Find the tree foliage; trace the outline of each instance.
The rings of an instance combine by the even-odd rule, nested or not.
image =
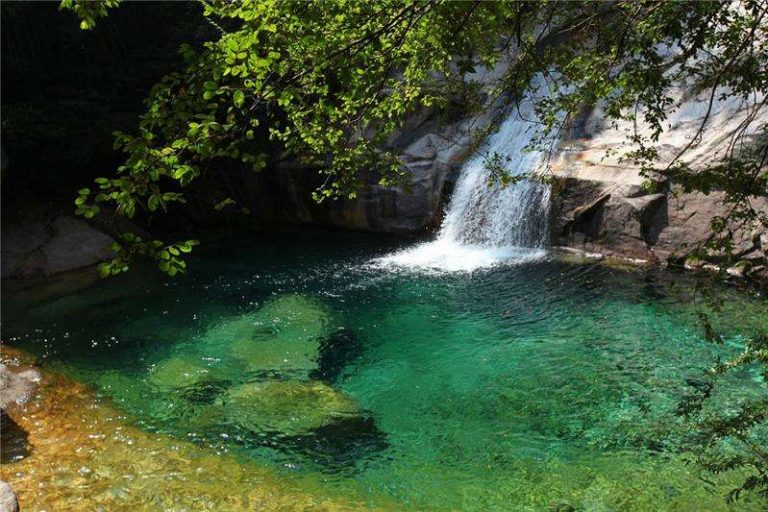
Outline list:
[[[278,150],[320,170],[326,177],[314,198],[355,197],[361,185],[361,171],[377,171],[381,185],[391,185],[407,178],[398,159],[384,149],[384,140],[421,106],[445,106],[475,66],[493,67],[506,55],[512,62],[485,92],[518,100],[530,92],[533,76],[540,76],[549,92],[535,97],[543,144],[568,125],[585,105],[601,104],[608,121],[631,121],[649,128],[629,136],[635,150],[628,156],[647,174],[659,172],[687,190],[722,189],[733,208],[729,218],[713,219],[713,242],[728,247],[731,221],[768,223],[765,213],[752,208],[750,198],[766,195],[768,184],[764,170],[768,153],[765,118],[761,116],[768,90],[768,8],[764,1],[487,2],[428,0],[411,0],[294,2],[277,0],[250,0],[241,2],[212,1],[199,4],[217,36],[198,46],[186,45],[181,48],[187,67],[164,77],[151,91],[136,133],[116,133],[115,146],[127,155],[115,177],[97,179],[97,187],[83,189],[78,199],[78,213],[90,217],[106,205],[129,217],[167,211],[174,202],[184,202],[183,189],[202,175],[220,172],[222,160],[237,160],[257,171],[269,165],[269,155]],[[669,116],[683,101],[674,91],[680,84],[709,96],[709,106],[698,139],[716,99],[739,99],[754,105],[733,137],[729,152],[706,169],[691,169],[682,156],[696,141],[660,167],[657,147]],[[64,0],[62,7],[72,9],[89,28],[117,1],[83,2]],[[480,94],[469,107],[480,107],[488,99]]]
[[[96,25],[97,19],[107,16],[108,10],[119,5],[120,0],[61,0],[60,9],[67,9],[72,11],[81,19],[80,28],[84,30],[90,30]]]

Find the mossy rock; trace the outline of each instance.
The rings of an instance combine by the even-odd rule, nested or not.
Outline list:
[[[330,316],[327,311],[319,302],[300,295],[285,295],[269,302],[256,312],[221,323],[206,333],[203,343],[218,350],[226,350],[227,356],[241,359],[251,371],[297,373],[305,375],[317,367],[320,344],[320,339],[330,331]]]
[[[244,384],[231,389],[227,396],[225,405],[228,417],[242,428],[258,432],[280,433],[286,435],[297,435],[357,415],[357,407],[353,400],[324,383],[317,381],[288,381],[271,380]]]
[[[158,363],[149,370],[147,377],[147,382],[159,390],[166,390],[190,386],[212,377],[212,368],[200,357],[189,355],[175,355]]]

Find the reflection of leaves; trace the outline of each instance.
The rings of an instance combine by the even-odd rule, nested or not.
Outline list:
[[[684,395],[678,406],[678,413],[688,421],[693,430],[691,451],[695,462],[715,475],[731,471],[745,471],[750,473],[741,485],[729,493],[728,501],[738,500],[744,491],[755,492],[768,499],[768,412],[768,397],[764,385],[768,378],[768,335],[761,333],[745,340],[744,349],[740,354],[724,361],[717,360],[702,379],[691,379],[687,381],[689,392]],[[761,372],[763,388],[760,396],[742,399],[728,407],[707,407],[718,384],[728,373],[756,367]],[[706,314],[699,312],[706,340],[719,344],[723,343],[722,336],[714,330]]]
[[[704,329],[704,336],[707,341],[714,344],[722,345],[723,341],[722,337],[715,331],[706,313],[700,311],[697,313]]]

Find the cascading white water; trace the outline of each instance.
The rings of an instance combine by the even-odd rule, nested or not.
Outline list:
[[[501,262],[518,262],[541,258],[548,239],[548,214],[550,190],[548,186],[538,181],[526,179],[504,186],[493,179],[491,167],[487,164],[489,157],[502,165],[506,172],[513,176],[535,173],[542,164],[543,156],[541,152],[525,150],[536,134],[536,126],[532,121],[533,109],[530,100],[514,109],[487,142],[480,154],[470,159],[463,167],[436,241],[400,251],[377,260],[378,265],[452,271],[466,271],[494,265]]]
[[[547,244],[548,222],[549,187],[540,182],[527,179],[505,186],[493,179],[492,172],[483,156],[474,156],[463,168],[439,234],[439,238],[466,245],[478,245],[492,247],[509,246],[531,248],[540,248]],[[495,154],[507,173],[513,176],[534,172],[542,161],[541,152],[525,152],[534,134],[535,127],[531,122],[521,119],[516,109],[502,124],[497,132],[489,138],[487,152],[490,156]]]

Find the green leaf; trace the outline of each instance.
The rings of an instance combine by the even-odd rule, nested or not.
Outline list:
[[[239,107],[243,105],[245,97],[245,96],[242,90],[236,90],[234,93],[233,97],[235,106]]]
[[[105,278],[109,276],[111,271],[109,263],[100,263],[97,268],[99,273],[102,278]]]

